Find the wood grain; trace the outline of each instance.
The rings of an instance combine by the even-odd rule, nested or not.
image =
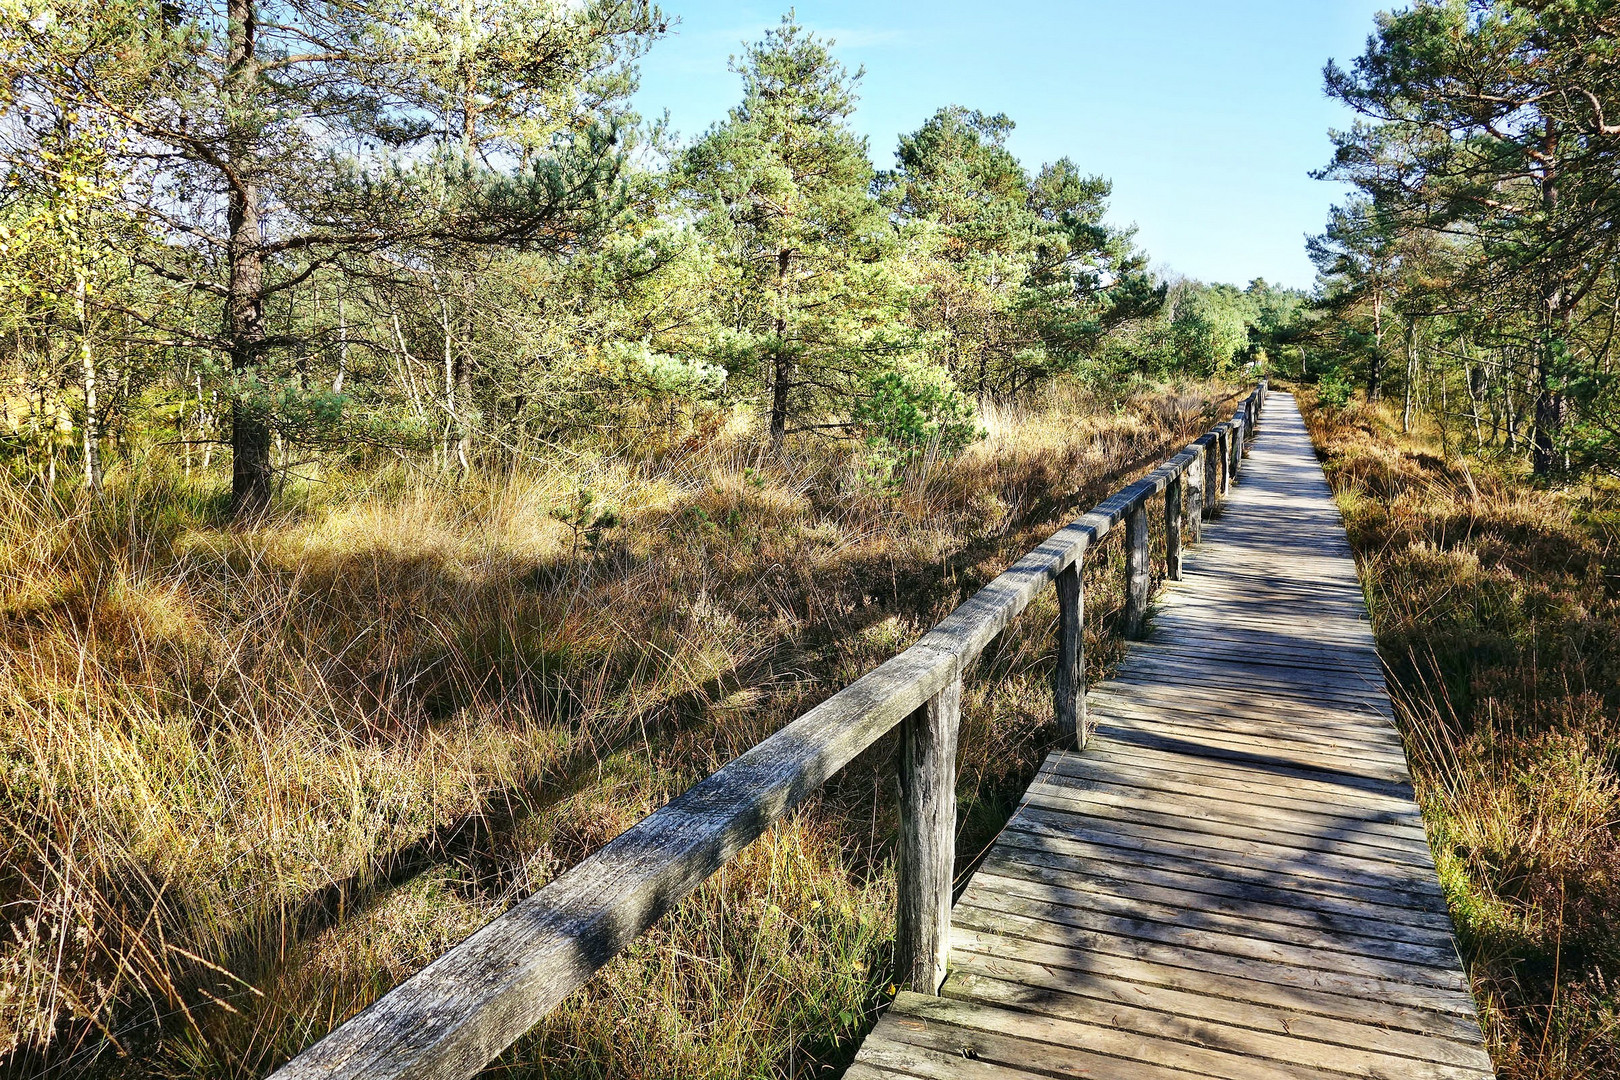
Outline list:
[[[557,1003],[837,771],[907,717],[925,716],[959,700],[961,671],[1047,586],[1081,564],[1087,550],[1133,514],[1146,526],[1146,503],[1178,481],[1201,456],[1208,435],[1061,529],[998,576],[908,649],[842,690],[722,768],[454,947],[273,1074],[280,1080],[471,1076],[547,1014]],[[907,742],[928,778],[913,785],[907,832],[918,831],[907,888],[916,905],[902,934],[906,957],[933,956],[910,965],[914,984],[926,987],[943,954],[944,933],[928,936],[925,908],[941,891],[920,869],[947,849],[955,799],[946,760],[954,761],[954,743],[919,741],[914,723]],[[1070,684],[1078,743],[1086,731],[1078,628],[1073,629],[1077,653]],[[949,854],[944,874],[948,904]]]
[[[1432,858],[1343,527],[1293,401],[1261,388],[1193,454],[1208,498],[1225,489],[1225,505],[1156,602],[1149,641],[1133,645],[1113,678],[1089,689],[1084,708],[1096,731],[1084,750],[1060,749],[1049,756],[952,911],[951,969],[938,999],[901,994],[865,1042],[856,1063],[894,1075],[995,1078],[1067,1076],[1277,1078],[1360,1077],[1482,1080],[1493,1075]],[[1190,514],[1196,487],[1185,478]]]

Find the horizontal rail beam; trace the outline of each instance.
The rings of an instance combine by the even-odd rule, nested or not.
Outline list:
[[[966,667],[1058,574],[1081,564],[1086,551],[1199,462],[1215,438],[1213,431],[1048,538],[971,597],[911,646],[765,739],[461,942],[273,1074],[273,1080],[390,1080],[409,1077],[467,1077],[480,1070],[670,909],[882,736],[957,683]],[[1222,432],[1241,422],[1234,417],[1213,430]]]

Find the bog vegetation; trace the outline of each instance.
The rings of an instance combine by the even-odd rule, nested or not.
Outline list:
[[[668,26],[641,0],[444,4],[3,0],[0,34],[7,172],[0,212],[1,395],[0,626],[0,1060],[15,1075],[259,1076],[669,797],[894,652],[1032,543],[1205,426],[1305,297],[1258,282],[1243,290],[1153,279],[1129,232],[1104,223],[1110,185],[1065,159],[1029,171],[1005,148],[1012,120],[948,105],[898,142],[884,169],[850,126],[861,78],[790,17],[740,54],[737,105],[713,128],[681,141],[629,110],[636,60]],[[732,866],[497,1066],[532,1076],[819,1075],[842,1064],[888,992],[893,776],[883,746]],[[964,849],[996,829],[1050,737],[1040,620],[984,660],[998,675],[973,693]],[[1105,658],[1117,599],[1098,578],[1091,630]]]
[[[1615,667],[1616,493],[1620,438],[1614,342],[1620,303],[1620,170],[1619,16],[1611,5],[1559,0],[1518,3],[1426,1],[1380,19],[1363,55],[1346,66],[1328,65],[1325,88],[1361,118],[1334,136],[1337,151],[1322,175],[1351,183],[1352,193],[1308,246],[1321,273],[1305,371],[1317,380],[1313,426],[1357,548],[1382,650],[1391,671],[1430,833],[1502,1077],[1596,1077],[1620,1074],[1620,848],[1620,671]]]
[[[1612,1076],[1617,1066],[1616,825],[1620,815],[1611,523],[1620,414],[1611,361],[1620,291],[1614,222],[1620,186],[1620,18],[1585,0],[1424,0],[1378,21],[1364,56],[1326,73],[1327,91],[1359,113],[1322,172],[1354,190],[1308,246],[1320,272],[1315,292],[1165,279],[1108,212],[1111,184],[1068,157],[1031,169],[1007,149],[1013,120],[949,103],[891,147],[871,147],[852,127],[862,77],[790,15],[734,59],[737,104],[708,130],[681,137],[631,109],[637,62],[671,27],[646,1],[0,0],[0,1070],[16,1075],[259,1076],[673,794],[904,645],[1032,543],[1200,429],[1256,371],[1297,379],[1358,548],[1442,872],[1503,1077]],[[704,888],[494,1067],[532,1076],[816,1076],[836,1072],[888,994],[893,772],[882,744]],[[1051,612],[1037,606],[969,679],[961,795],[964,857],[993,834],[1053,736],[1045,702]],[[1100,565],[1087,602],[1092,657],[1112,656],[1118,574]]]

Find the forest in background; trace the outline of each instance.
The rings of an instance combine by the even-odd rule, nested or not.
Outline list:
[[[525,455],[575,443],[673,439],[745,411],[773,444],[807,433],[867,444],[878,480],[917,454],[954,453],[973,437],[972,403],[1020,394],[1061,373],[1100,383],[1183,370],[1218,376],[1248,362],[1299,310],[1304,295],[1255,282],[1245,290],[1154,281],[1129,231],[1105,223],[1110,183],[1064,159],[1027,171],[1005,147],[1014,121],[951,104],[900,140],[884,170],[850,125],[860,79],[790,17],[734,59],[741,99],[724,120],[681,145],[628,108],[637,58],[668,29],[665,15],[640,0],[571,5],[522,0],[493,5],[149,4],[142,0],[52,6],[9,0],[3,42],[7,187],[0,209],[0,343],[10,373],[0,407],[0,445],[15,474],[48,485],[68,473],[92,489],[114,461],[231,471],[233,511],[259,514],[286,477],[322,461],[393,458],[445,474],[511,467]]]
[[[450,2],[0,0],[0,718],[0,1073],[147,1077],[259,1075],[693,781],[903,646],[1030,545],[1204,427],[1256,373],[1295,385],[1347,518],[1449,900],[1500,1076],[1568,1079],[1616,1074],[1619,860],[1620,516],[1613,487],[1620,416],[1611,361],[1620,303],[1614,223],[1620,144],[1620,18],[1590,0],[1425,0],[1377,21],[1363,56],[1326,69],[1326,91],[1357,113],[1320,174],[1351,189],[1307,246],[1319,272],[1315,291],[1166,279],[1108,214],[1109,181],[1070,159],[1028,168],[1007,149],[1014,120],[949,103],[892,147],[870,147],[851,127],[861,79],[790,15],[734,58],[738,102],[721,122],[684,140],[630,109],[637,62],[671,24],[643,0]],[[887,997],[892,811],[884,743],[704,889],[493,1067],[504,1076],[834,1076]],[[1050,742],[1045,600],[982,661],[965,704],[961,851],[992,837]],[[1087,649],[1101,671],[1117,656],[1118,567],[1100,558],[1087,581]]]

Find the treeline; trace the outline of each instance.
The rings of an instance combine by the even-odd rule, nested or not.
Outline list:
[[[1620,204],[1620,13],[1611,5],[1569,0],[1419,0],[1409,8],[1381,16],[1364,53],[1347,68],[1327,66],[1326,90],[1362,117],[1348,130],[1334,133],[1336,153],[1322,177],[1350,182],[1355,190],[1308,246],[1320,272],[1324,319],[1314,333],[1327,396],[1341,398],[1356,384],[1372,399],[1395,393],[1407,428],[1423,413],[1438,421],[1442,434],[1479,450],[1522,455],[1538,475],[1615,471],[1620,447],[1620,407],[1613,361],[1620,297],[1616,222]]]
[[[0,355],[9,372],[0,402],[0,450],[19,477],[99,486],[105,453],[167,453],[187,470],[231,468],[234,508],[252,514],[267,505],[280,479],[317,455],[395,455],[451,473],[504,465],[551,443],[679,434],[726,411],[750,413],[770,442],[808,434],[864,440],[891,469],[925,448],[948,452],[974,437],[972,400],[1019,394],[1061,372],[1114,381],[1124,372],[1218,374],[1256,358],[1303,297],[1256,282],[1247,290],[1155,281],[1129,231],[1104,223],[1111,184],[1064,159],[1028,172],[1006,147],[1012,120],[951,106],[899,141],[892,169],[878,170],[851,124],[860,78],[789,17],[734,60],[742,98],[723,120],[682,146],[630,110],[637,60],[669,27],[646,0],[508,0],[470,5],[304,0],[0,0],[6,185],[0,199]]]

